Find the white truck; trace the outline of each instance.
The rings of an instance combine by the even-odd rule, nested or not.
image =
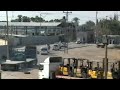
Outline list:
[[[44,62],[39,64],[39,79],[52,79],[53,77],[52,76],[55,72],[56,71],[59,69],[60,64],[62,64],[62,57],[50,57],[46,58]]]

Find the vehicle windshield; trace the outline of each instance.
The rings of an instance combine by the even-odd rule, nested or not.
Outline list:
[[[47,51],[47,48],[42,48],[41,50],[43,51]]]

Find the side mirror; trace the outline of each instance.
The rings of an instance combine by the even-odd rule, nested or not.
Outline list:
[[[39,66],[39,70],[43,70],[44,68],[44,66],[40,64]]]

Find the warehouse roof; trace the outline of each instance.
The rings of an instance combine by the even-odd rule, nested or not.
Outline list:
[[[109,37],[119,37],[120,35],[106,35]],[[105,36],[104,34],[103,36]]]
[[[8,22],[9,26],[41,26],[39,25],[44,26],[57,26],[61,23],[59,22],[41,22],[43,23],[37,22]],[[0,26],[6,26],[8,24],[5,22],[0,22]]]
[[[3,63],[1,64],[18,64],[26,62],[24,61],[7,61]]]
[[[29,35],[21,35],[11,34],[13,35],[9,34],[8,33],[9,36],[18,37],[27,37]],[[5,34],[0,35],[3,36],[5,36]]]

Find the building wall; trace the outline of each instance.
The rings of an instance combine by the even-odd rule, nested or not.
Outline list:
[[[24,35],[34,35],[32,34],[37,35],[41,35],[41,31],[44,31],[46,35],[49,34],[53,33],[56,34],[60,34],[61,30],[61,28],[56,26],[40,26],[42,27],[38,26],[13,26],[9,27],[9,34],[13,34]],[[0,26],[0,33],[5,33],[6,27]]]
[[[28,37],[24,37],[20,38],[20,44],[23,45],[34,45],[45,44],[50,43],[51,44],[59,41],[59,36],[30,36]]]
[[[6,56],[7,58],[7,48],[5,44],[4,46],[0,46],[0,61],[1,63],[2,56]]]
[[[77,34],[77,40],[79,40],[84,43],[93,43],[94,41],[94,32],[92,31],[78,31]]]
[[[120,36],[114,36],[116,35],[109,36],[108,34],[108,44],[120,44]]]

